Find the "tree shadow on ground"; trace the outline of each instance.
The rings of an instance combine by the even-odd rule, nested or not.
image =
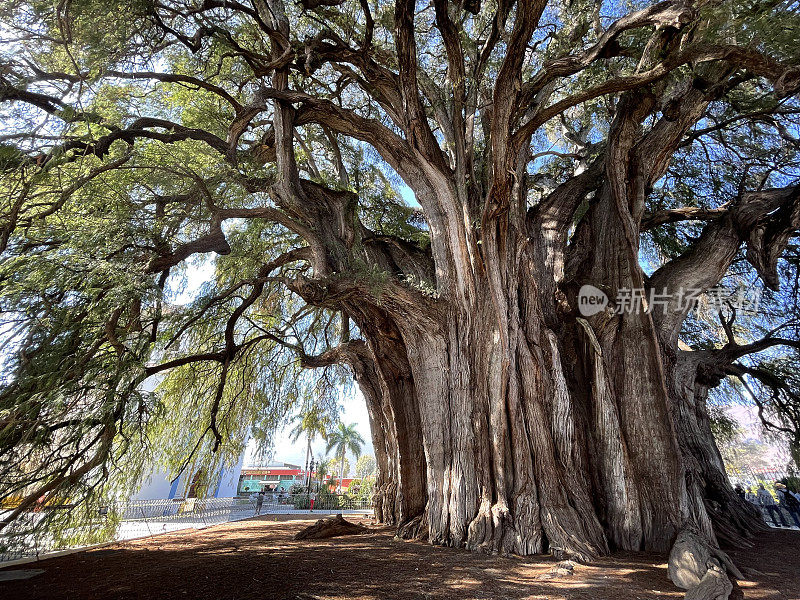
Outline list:
[[[272,522],[268,517],[216,526],[200,531],[169,534],[94,551],[88,551],[39,562],[36,566],[46,572],[29,581],[0,584],[0,597],[11,599],[108,599],[180,598],[224,600],[249,598],[344,599],[447,599],[616,600],[684,597],[666,577],[666,556],[641,553],[618,554],[589,565],[576,565],[573,576],[545,579],[558,561],[549,557],[508,558],[395,540],[391,528],[376,529],[369,534],[316,541],[293,541],[292,536],[310,521]],[[800,597],[788,590],[800,590],[800,533],[772,532],[759,542],[756,553],[746,552],[734,558],[753,574],[754,581],[741,582],[744,598],[786,600]],[[758,560],[770,557],[763,565]]]

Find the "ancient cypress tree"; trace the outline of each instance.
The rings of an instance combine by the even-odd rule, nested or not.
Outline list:
[[[666,550],[683,526],[738,543],[760,528],[759,519],[731,490],[712,435],[705,403],[710,389],[796,346],[796,236],[800,221],[799,153],[800,27],[796,3],[728,0],[642,2],[382,0],[140,0],[130,3],[76,0],[62,3],[11,1],[4,9],[0,94],[3,110],[2,308],[6,323],[6,374],[0,399],[0,441],[7,456],[3,492],[20,494],[22,511],[44,494],[65,498],[101,485],[149,437],[179,429],[178,458],[223,448],[249,425],[273,427],[287,386],[301,385],[303,369],[347,366],[367,399],[378,468],[376,514],[406,537],[426,537],[431,543],[522,554],[549,551],[590,558],[615,548]],[[761,312],[748,313],[725,296],[717,311],[701,316],[692,300],[722,285],[766,292]],[[181,275],[202,256],[211,274],[191,302],[180,301]],[[605,296],[598,310],[580,310],[587,284]],[[148,379],[160,381],[156,395],[146,392]]]

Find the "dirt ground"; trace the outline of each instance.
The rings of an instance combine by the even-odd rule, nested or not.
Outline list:
[[[368,534],[314,542],[291,540],[294,534],[313,520],[277,522],[267,516],[196,531],[180,532],[60,557],[13,568],[40,568],[46,572],[28,580],[0,583],[0,600],[45,599],[49,600],[118,599],[206,599],[211,600],[256,599],[357,599],[361,600],[424,599],[629,600],[684,597],[667,578],[665,556],[641,553],[618,554],[591,565],[577,565],[572,576],[544,579],[558,561],[548,557],[510,558],[483,555],[414,542],[395,541],[389,528],[376,529]],[[761,538],[752,549],[731,554],[749,580],[741,582],[731,598],[800,600],[800,531],[773,531]],[[369,525],[367,520],[352,519]]]

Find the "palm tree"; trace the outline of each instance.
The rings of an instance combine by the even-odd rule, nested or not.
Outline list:
[[[335,457],[340,458],[340,474],[338,487],[341,492],[342,482],[344,472],[344,462],[347,449],[357,458],[361,455],[361,446],[365,443],[363,437],[357,432],[355,423],[346,426],[341,422],[339,422],[336,429],[328,434],[326,454],[335,448]]]
[[[319,436],[323,439],[327,439],[328,431],[330,424],[330,418],[326,412],[318,406],[311,406],[310,408],[296,415],[292,418],[291,422],[296,424],[290,432],[290,437],[292,442],[296,442],[304,433],[307,437],[307,451],[305,469],[308,473],[311,453],[311,446],[314,439]],[[310,482],[310,471],[307,476],[307,482]]]

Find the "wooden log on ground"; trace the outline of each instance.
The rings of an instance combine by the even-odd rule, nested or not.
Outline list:
[[[334,517],[329,519],[320,519],[314,524],[298,532],[294,537],[295,540],[314,539],[325,539],[339,536],[360,534],[368,532],[369,528],[359,524],[349,522],[344,519],[340,513]]]

